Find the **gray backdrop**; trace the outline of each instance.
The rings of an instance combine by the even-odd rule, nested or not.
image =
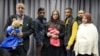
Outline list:
[[[45,17],[46,17],[48,21],[49,17],[50,19],[51,13],[54,9],[57,9],[59,12],[61,16],[60,16],[62,20],[65,18],[64,11],[65,8],[71,7],[73,10],[73,16],[76,17],[77,15],[78,10],[81,9],[85,11],[86,12],[90,12],[91,13],[94,24],[97,26],[98,30],[99,33],[100,31],[100,24],[99,26],[100,22],[99,24],[100,18],[99,20],[100,16],[100,10],[99,12],[100,8],[100,0],[0,0],[0,27],[1,25],[0,30],[0,42],[2,40],[4,35],[3,32],[4,26],[8,17],[11,15],[16,14],[15,8],[16,4],[16,3],[21,2],[23,2],[24,3],[26,7],[25,14],[28,15],[33,18],[33,21],[37,16],[37,11],[39,7],[41,7],[45,8],[46,13]],[[35,42],[33,43],[32,44],[33,40],[31,43],[32,46],[31,46],[29,51],[28,54],[29,56],[29,54],[33,55],[33,49],[32,47],[35,45]],[[33,39],[32,37],[31,40]],[[32,52],[30,52],[31,50]],[[100,47],[100,44],[99,45]],[[35,50],[35,47],[34,48]]]

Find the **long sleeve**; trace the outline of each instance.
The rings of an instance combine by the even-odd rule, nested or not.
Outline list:
[[[75,21],[72,26],[72,31],[71,36],[68,42],[68,46],[72,46],[73,42],[74,43],[76,36],[78,27],[78,23]]]
[[[59,37],[62,38],[64,38],[64,25],[61,25]]]
[[[34,21],[34,25],[35,29],[34,27],[35,31],[35,38],[37,42],[41,42],[44,37],[43,34],[45,33],[41,31],[44,29],[41,27],[40,23],[37,19]]]
[[[40,34],[39,35],[39,30],[38,25],[39,27],[38,22],[34,21],[34,25],[35,29],[34,27],[35,31],[35,39],[37,40],[38,39]]]
[[[8,34],[6,30],[8,26],[10,26],[12,22],[12,18],[15,16],[10,16],[7,20],[6,25],[4,27],[4,33],[7,37],[8,35]]]
[[[11,25],[12,21],[11,18],[13,17],[9,17],[7,20],[7,22],[4,29],[8,28],[7,27]]]
[[[98,45],[98,39],[99,41],[98,37],[98,33],[95,34],[97,34],[96,37],[94,41],[94,43],[93,47],[94,45],[93,49],[93,53],[95,56],[99,56]]]

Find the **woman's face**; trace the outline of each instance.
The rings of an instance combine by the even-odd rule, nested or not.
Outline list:
[[[83,16],[82,21],[82,23],[86,24],[87,23],[87,19],[86,16]]]
[[[55,10],[55,12],[53,12],[53,19],[58,19],[58,14]]]

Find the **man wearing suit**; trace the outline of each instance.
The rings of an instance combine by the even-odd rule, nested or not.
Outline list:
[[[17,34],[18,37],[22,37],[24,39],[23,43],[20,43],[18,47],[15,49],[17,50],[9,51],[11,55],[12,56],[26,56],[29,46],[29,37],[31,33],[32,35],[33,31],[33,22],[32,18],[31,18],[28,16],[24,15],[25,7],[23,3],[18,3],[16,6],[16,15],[13,15],[8,18],[7,22],[6,27],[11,25],[11,24],[13,20],[13,19],[20,20],[20,22],[22,25],[21,30],[22,28],[22,33]]]

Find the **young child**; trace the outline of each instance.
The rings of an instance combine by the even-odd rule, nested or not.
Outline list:
[[[17,36],[18,33],[21,33],[21,28],[20,30],[21,25],[19,20],[17,20],[13,19],[12,25],[7,27],[7,29],[6,30],[9,36],[5,37],[5,38],[1,44],[0,43],[0,47],[8,49],[12,49],[12,50],[16,49],[16,48],[19,44],[23,42],[23,38]]]

